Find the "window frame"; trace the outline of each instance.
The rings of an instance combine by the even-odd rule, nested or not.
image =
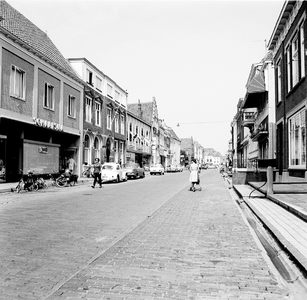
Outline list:
[[[113,95],[112,97],[113,91],[113,86],[111,84],[107,83],[107,96],[112,99],[113,99]]]
[[[115,120],[114,118],[115,126],[115,132],[118,133],[119,133],[119,113],[117,112],[115,112]]]
[[[288,142],[289,152],[288,156],[289,162],[289,169],[297,169],[306,168],[306,108],[302,108],[290,117],[288,119]],[[298,163],[293,163],[295,159]],[[298,127],[295,123],[299,123]],[[296,122],[297,119],[300,122]]]
[[[120,125],[121,129],[120,130],[122,135],[126,134],[125,133],[125,120],[124,115],[121,114],[120,117]]]
[[[55,101],[55,87],[51,84],[47,82],[46,81],[44,85],[45,89],[44,89],[43,106],[46,110],[47,109],[54,111]],[[46,101],[46,96],[50,95],[49,94],[49,91],[52,91],[51,100],[50,100],[48,96]],[[47,94],[46,95],[46,90],[48,90]],[[45,102],[47,101],[48,103]],[[51,106],[50,104],[51,101]]]
[[[96,89],[100,91],[101,93],[102,89],[102,79],[100,77],[96,76]]]
[[[304,36],[305,28],[304,30],[305,14],[304,14],[294,31],[294,32],[285,47],[286,51],[287,78],[287,92],[290,92],[300,81],[305,75],[305,55]]]
[[[112,118],[111,109],[109,108],[107,108],[106,114],[107,112],[107,116],[106,120],[107,122],[106,126],[108,130],[111,130],[112,127],[110,126],[112,125],[111,122],[111,116]]]
[[[76,97],[73,95],[69,94],[68,97],[67,113],[68,117],[75,118],[76,118]]]
[[[95,104],[95,125],[97,126],[101,126],[101,103],[100,103],[96,101]]]
[[[10,96],[23,100],[25,100],[25,94],[26,87],[25,83],[26,81],[26,72],[22,69],[18,67],[15,65],[11,65],[10,71],[11,69],[10,76]],[[17,81],[17,75],[21,76],[21,80],[20,79],[18,83]],[[20,88],[22,88],[22,91],[20,91]],[[18,84],[18,88],[17,86]]]
[[[85,107],[85,121],[89,123],[91,123],[92,117],[92,101],[93,101],[91,97],[86,96]]]
[[[280,103],[282,100],[282,60],[280,57],[277,62],[277,82],[277,103]]]
[[[92,86],[93,86],[93,72],[91,70],[87,69],[86,70],[86,82]]]

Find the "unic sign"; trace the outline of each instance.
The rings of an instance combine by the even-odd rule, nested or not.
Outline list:
[[[33,118],[34,124],[40,127],[42,127],[58,131],[63,131],[63,125],[49,121],[38,118]]]

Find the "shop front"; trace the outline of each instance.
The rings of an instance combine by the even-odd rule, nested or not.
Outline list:
[[[33,123],[27,123],[5,118],[2,118],[0,129],[0,182],[11,182],[18,181],[22,174],[32,170],[34,174],[47,175],[51,173],[56,173],[66,170],[68,158],[73,157],[76,162],[76,166],[78,166],[78,149],[80,141],[80,136],[65,132],[62,125],[38,119],[33,119]]]

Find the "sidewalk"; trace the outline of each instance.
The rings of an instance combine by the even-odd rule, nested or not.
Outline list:
[[[0,183],[0,196],[1,198],[1,194],[9,192],[15,191],[16,185],[17,187],[18,182],[12,182],[8,183]],[[93,179],[91,178],[86,178],[80,177],[82,178],[78,178],[78,183],[76,184],[86,184],[93,181]],[[49,180],[46,180],[47,183],[50,188],[51,184]]]
[[[274,184],[273,188],[275,193],[271,195],[266,195],[267,186],[259,182],[254,182],[249,185],[235,185],[233,186],[235,190],[239,195],[270,230],[279,241],[293,256],[300,265],[307,271],[307,205],[306,184]]]

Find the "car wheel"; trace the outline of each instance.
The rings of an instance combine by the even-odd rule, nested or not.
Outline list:
[[[151,173],[150,171],[150,175],[153,175],[152,171]]]

